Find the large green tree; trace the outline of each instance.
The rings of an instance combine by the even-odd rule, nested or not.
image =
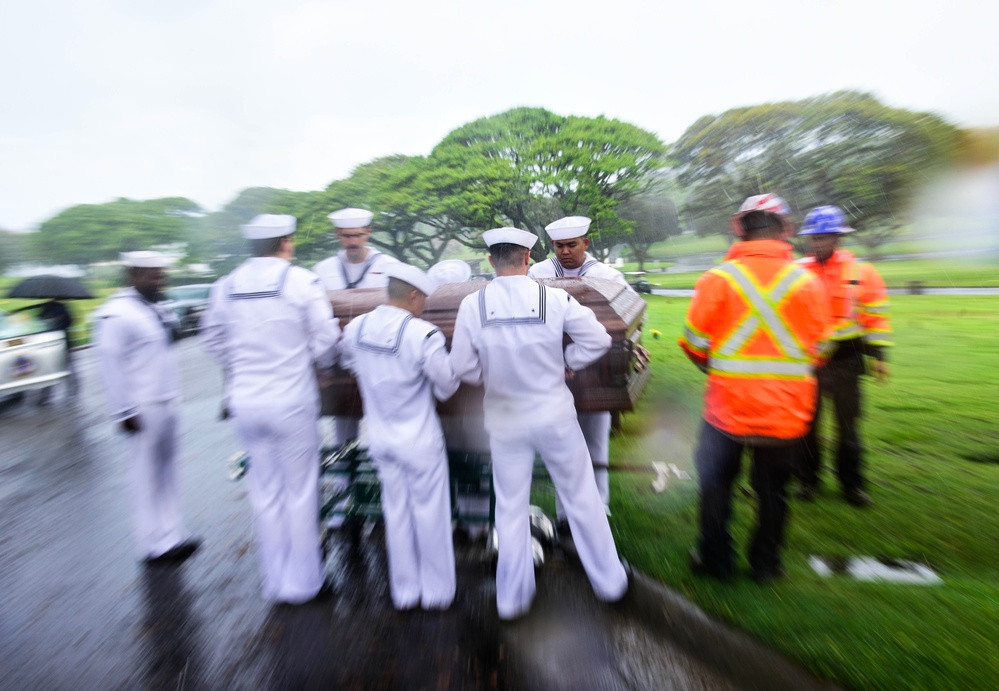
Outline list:
[[[727,230],[725,220],[746,196],[766,191],[781,193],[799,214],[816,205],[833,204],[842,207],[859,233],[858,239],[874,247],[882,243],[899,228],[914,190],[953,156],[959,140],[957,130],[938,116],[888,107],[869,94],[847,91],[796,101],[736,108],[717,116],[703,116],[689,128],[670,150],[680,181],[691,192],[684,207],[685,220],[701,234]]]
[[[647,192],[633,197],[622,203],[618,209],[619,214],[629,227],[613,239],[628,246],[639,265],[638,270],[644,270],[645,264],[649,259],[649,249],[653,244],[677,235],[681,232],[677,207],[673,200],[661,186],[655,186]]]
[[[197,256],[214,262],[218,271],[224,273],[238,264],[248,253],[248,245],[239,228],[258,214],[269,213],[294,215],[298,222],[296,251],[307,259],[318,244],[321,250],[324,242],[327,250],[331,244],[325,232],[329,224],[325,217],[314,210],[316,200],[322,196],[322,192],[300,192],[264,187],[254,187],[243,190],[219,211],[208,215],[201,227],[201,234],[195,243]]]
[[[78,205],[67,209],[41,224],[40,228],[30,236],[31,252],[36,260],[47,263],[70,263],[83,264],[117,259],[118,252],[147,249],[151,246],[187,242],[196,234],[205,214],[197,204],[187,198],[174,197],[150,200],[133,200],[121,198],[113,202],[97,205]]]
[[[641,191],[650,172],[662,166],[665,147],[656,136],[633,125],[606,118],[564,117],[540,108],[519,108],[474,121],[451,132],[431,153],[417,182],[427,198],[436,200],[429,208],[437,219],[445,219],[456,241],[472,246],[481,246],[478,231],[497,225],[511,225],[530,231],[546,240],[543,228],[547,223],[564,215],[586,214],[594,220],[594,227],[616,227],[622,223],[615,206]],[[546,241],[536,245],[536,258],[545,255]]]
[[[425,165],[425,158],[395,155],[373,160],[354,169],[348,178],[332,182],[324,192],[310,199],[308,207],[302,211],[310,217],[323,217],[325,239],[301,245],[300,254],[317,260],[332,253],[336,247],[333,229],[325,217],[329,212],[339,208],[356,207],[369,209],[375,214],[370,244],[403,261],[428,266],[438,261],[455,232],[446,219],[436,213],[437,203],[419,180]]]
[[[27,260],[27,236],[23,234],[0,230],[0,274],[12,266]]]

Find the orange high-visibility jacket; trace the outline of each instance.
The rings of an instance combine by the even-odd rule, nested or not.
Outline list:
[[[852,252],[838,248],[826,262],[820,263],[812,256],[801,259],[798,263],[819,277],[825,286],[829,301],[834,330],[830,337],[833,341],[842,341],[859,338],[868,346],[873,346],[876,353],[878,348],[893,345],[889,339],[892,332],[887,313],[888,301],[884,281],[872,265],[856,259]]]
[[[805,436],[814,414],[817,395],[816,369],[826,358],[831,324],[828,301],[820,281],[812,273],[792,262],[792,246],[777,240],[740,241],[731,247],[725,262],[699,277],[679,344],[691,360],[708,373],[703,419],[731,436],[794,439]]]

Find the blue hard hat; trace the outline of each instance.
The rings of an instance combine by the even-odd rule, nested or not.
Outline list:
[[[799,235],[832,234],[842,234],[852,232],[853,229],[848,226],[845,215],[839,207],[833,206],[820,206],[809,211],[805,218]]]

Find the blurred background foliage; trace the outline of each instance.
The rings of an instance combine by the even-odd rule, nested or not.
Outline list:
[[[562,116],[540,108],[518,108],[467,123],[449,133],[425,156],[388,155],[357,166],[347,178],[333,181],[322,191],[294,191],[261,187],[244,189],[220,210],[208,211],[189,199],[118,200],[104,204],[82,204],[63,210],[26,235],[0,231],[0,271],[25,262],[84,265],[116,261],[119,252],[158,246],[178,246],[184,264],[206,266],[205,275],[223,274],[242,259],[246,250],[238,227],[259,213],[287,213],[298,217],[297,255],[306,266],[335,252],[338,247],[326,215],[337,208],[354,205],[375,211],[372,245],[405,261],[426,266],[451,256],[472,257],[481,247],[480,231],[497,226],[518,226],[544,237],[544,225],[567,214],[591,216],[592,252],[604,260],[617,246],[643,271],[655,244],[682,234],[704,237],[728,233],[726,219],[746,196],[767,190],[785,197],[799,219],[812,205],[841,205],[858,232],[855,238],[872,256],[899,234],[917,188],[954,163],[978,164],[999,159],[999,130],[960,130],[936,115],[891,108],[866,93],[846,91],[796,101],[742,107],[698,119],[672,146],[635,125],[603,117]],[[547,241],[536,245],[536,260],[547,254]]]

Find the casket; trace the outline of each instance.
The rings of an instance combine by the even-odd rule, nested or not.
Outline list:
[[[632,410],[649,376],[649,368],[635,372],[635,347],[640,341],[646,303],[635,293],[623,285],[608,280],[583,277],[542,279],[544,284],[566,290],[583,305],[591,308],[612,338],[612,347],[602,358],[585,369],[577,372],[569,382],[578,412],[621,411]],[[458,309],[463,298],[485,286],[481,281],[444,284],[429,297],[422,318],[438,327],[450,346]],[[354,378],[338,366],[334,371],[332,386],[322,389],[322,415],[362,416],[362,410],[359,392]],[[386,291],[382,289],[353,289],[328,292],[335,315],[339,318],[342,329],[352,319],[373,309],[386,301]],[[475,415],[482,411],[482,389],[463,384],[454,397],[438,406],[440,416]]]

